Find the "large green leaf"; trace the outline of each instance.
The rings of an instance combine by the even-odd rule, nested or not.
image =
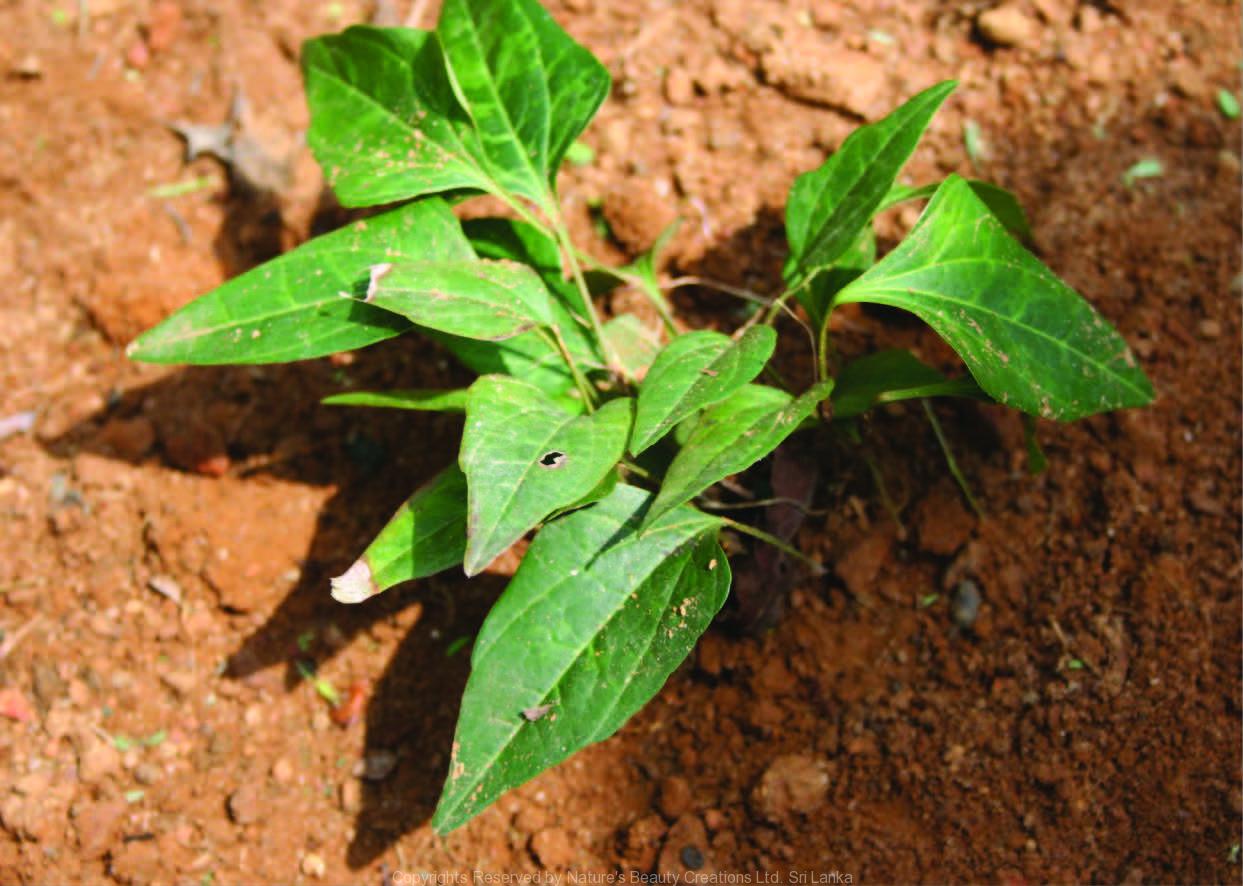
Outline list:
[[[727,400],[704,412],[670,465],[647,519],[654,520],[673,508],[686,502],[720,480],[744,470],[771,452],[813,414],[817,405],[832,393],[833,381],[818,383],[796,399],[778,389],[757,385],[746,385]]]
[[[347,206],[377,205],[421,195],[460,189],[499,191],[488,170],[483,150],[470,119],[454,95],[440,46],[432,32],[356,25],[339,34],[316,38],[304,44],[302,62],[311,121],[307,141],[341,202]]]
[[[591,53],[570,38],[536,0],[445,0],[436,32],[449,63],[454,91],[474,123],[491,178],[506,190],[546,207],[550,204],[554,176],[567,149],[592,118],[610,88],[609,73]]]
[[[950,379],[934,368],[923,363],[908,351],[895,349],[881,351],[853,361],[845,366],[838,375],[832,395],[833,417],[839,419],[854,417],[881,403],[925,397],[942,396],[956,396],[988,399],[972,378]]]
[[[476,574],[519,538],[559,508],[574,504],[592,492],[623,456],[632,421],[633,401],[628,399],[611,400],[592,415],[577,415],[566,411],[538,388],[526,382],[503,376],[484,376],[471,385],[459,462],[468,479],[469,519],[468,542],[464,565],[467,576]]]
[[[750,328],[736,341],[720,333],[706,330],[687,333],[676,338],[663,349],[651,365],[639,389],[631,451],[637,455],[655,443],[677,423],[697,411],[721,401],[756,377],[773,353],[777,336],[771,326],[759,325]]]
[[[790,282],[800,281],[831,265],[849,249],[888,193],[934,114],[957,84],[947,81],[921,92],[882,120],[856,129],[821,167],[797,178],[790,193],[786,211],[786,224],[791,256],[786,275]]]
[[[473,260],[385,263],[370,268],[370,281],[364,299],[366,303],[397,313],[419,326],[462,337],[492,341],[509,338],[538,327],[548,327],[553,322],[547,289],[534,270],[517,262]]]
[[[996,400],[1033,415],[1066,421],[1103,411],[1151,402],[1153,389],[1118,332],[1087,303],[1009,235],[1001,223],[961,177],[952,176],[943,183],[908,238],[869,271],[838,294],[837,303],[866,302],[888,305],[912,312],[929,324],[961,355],[980,387]]]
[[[407,320],[354,298],[342,298],[340,294],[365,292],[369,266],[394,261],[469,261],[475,257],[456,220],[442,200],[428,199],[350,225],[314,239],[277,258],[234,279],[188,305],[130,344],[129,355],[134,359],[157,363],[244,364],[287,362],[358,348],[392,337],[410,328]]]
[[[466,477],[458,467],[452,464],[413,494],[389,521],[358,560],[342,575],[331,580],[332,596],[341,603],[358,603],[399,583],[431,575],[461,563],[466,546]]]
[[[619,486],[606,500],[546,525],[533,542],[513,580],[492,609],[475,641],[471,672],[462,703],[447,780],[431,824],[441,834],[460,826],[507,791],[561,761],[580,748],[612,735],[660,689],[723,604],[730,582],[728,563],[715,538],[718,521],[691,508],[678,508],[638,533],[650,495],[633,487]]]

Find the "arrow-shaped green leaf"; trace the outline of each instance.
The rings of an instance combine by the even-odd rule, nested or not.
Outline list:
[[[466,477],[454,464],[444,470],[413,494],[382,529],[363,554],[344,574],[331,580],[332,597],[342,603],[358,603],[399,583],[431,575],[461,563],[466,545]]]
[[[1154,397],[1151,385],[1118,332],[1087,303],[1009,235],[964,179],[953,175],[944,182],[909,236],[880,262],[837,295],[837,303],[872,302],[911,311],[935,329],[961,356],[981,388],[997,401],[1033,415],[1067,421],[1104,411],[1147,404]]]
[[[447,780],[431,824],[441,834],[462,825],[510,788],[524,782],[588,744],[607,738],[660,689],[723,604],[730,584],[729,566],[715,538],[718,520],[689,508],[677,508],[638,533],[651,494],[621,485],[607,499],[548,524],[535,538],[514,578],[488,615],[474,645],[471,675],[464,694]]]
[[[832,391],[833,382],[821,382],[796,399],[778,389],[757,385],[747,385],[725,401],[705,411],[669,467],[658,495],[647,518],[654,521],[671,509],[688,501],[713,484],[750,466],[771,452],[792,433]]]
[[[888,193],[936,111],[957,84],[947,81],[921,92],[879,122],[857,128],[821,167],[798,178],[790,192],[786,212],[787,235],[792,252],[785,276],[793,283],[832,265],[850,247]]]
[[[475,257],[454,216],[442,201],[430,198],[375,217],[354,222],[339,230],[314,239],[281,256],[230,281],[189,304],[130,344],[129,355],[134,359],[160,363],[249,364],[288,362],[358,348],[392,337],[410,328],[407,320],[356,299],[342,298],[340,293],[362,291],[367,285],[369,266],[396,261],[469,261]]]
[[[553,322],[547,289],[533,269],[515,262],[474,260],[385,263],[370,267],[370,281],[363,302],[401,315],[419,326],[458,336],[491,341],[509,338],[537,327],[548,326]]]
[[[535,0],[445,0],[436,32],[449,63],[454,92],[474,123],[491,178],[510,193],[522,195],[541,206],[548,206],[555,174],[567,149],[596,112],[611,86],[608,72],[590,52],[572,40]]]
[[[695,331],[677,337],[658,354],[640,385],[631,450],[636,456],[656,442],[677,423],[697,411],[725,399],[759,374],[775,348],[776,334],[770,326],[760,325],[749,328],[736,342],[721,333],[710,331]]]
[[[633,400],[612,400],[590,416],[567,413],[536,386],[505,376],[484,376],[475,382],[470,391],[459,463],[468,478],[469,508],[468,542],[464,565],[467,576],[476,574],[519,538],[559,508],[574,504],[592,492],[623,455],[632,420]]]

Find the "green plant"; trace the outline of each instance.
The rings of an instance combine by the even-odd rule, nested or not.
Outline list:
[[[402,204],[316,239],[235,279],[176,313],[130,346],[135,359],[171,363],[266,363],[307,359],[365,346],[416,329],[440,343],[480,377],[467,389],[343,394],[327,402],[465,412],[460,458],[414,494],[332,589],[336,599],[355,604],[393,585],[460,565],[472,576],[533,529],[538,534],[476,637],[448,777],[432,823],[443,832],[461,825],[507,790],[615,731],[657,691],[721,608],[730,586],[730,568],[717,536],[725,525],[791,550],[778,539],[694,506],[711,486],[761,460],[792,434],[823,421],[848,422],[880,402],[944,395],[1000,401],[1033,416],[1062,420],[1150,402],[1153,391],[1118,333],[1017,241],[1027,233],[1022,209],[1007,191],[956,176],[923,188],[900,186],[896,178],[954,83],[932,86],[879,122],[858,128],[822,166],[795,181],[785,214],[790,250],[783,289],[734,336],[706,330],[679,333],[656,272],[658,248],[625,268],[602,267],[572,244],[556,192],[555,172],[610,89],[609,74],[587,50],[573,42],[534,0],[445,0],[436,31],[356,27],[306,43],[303,63],[312,119],[309,142],[343,205]],[[839,367],[827,335],[832,310],[851,301],[885,305],[915,313],[961,354],[969,374],[951,379],[904,351],[884,351]],[[775,320],[797,300],[814,330],[817,376],[803,392],[756,383],[777,346]],[[661,348],[646,342],[634,316],[601,319],[592,292],[601,282],[634,284],[652,299],[671,339]],[[928,199],[920,220],[902,243],[878,261],[872,219],[887,206]],[[512,217],[458,222],[450,202],[485,193],[507,205]]]

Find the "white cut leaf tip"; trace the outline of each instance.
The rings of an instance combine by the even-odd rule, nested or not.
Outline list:
[[[373,578],[371,570],[365,559],[360,558],[343,574],[331,579],[331,597],[340,603],[349,604],[360,603],[380,592]]]

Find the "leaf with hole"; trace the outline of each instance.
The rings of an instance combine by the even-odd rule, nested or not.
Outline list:
[[[925,364],[908,351],[893,349],[875,353],[848,363],[837,376],[831,400],[835,419],[844,419],[854,417],[879,404],[923,397],[952,396],[989,399],[972,378],[951,379],[932,367]]]
[[[399,583],[435,574],[462,562],[466,546],[466,478],[456,464],[441,472],[408,499],[369,545],[362,556],[342,575],[331,580],[332,597],[342,603],[358,603]]]
[[[408,331],[411,322],[358,299],[341,297],[341,293],[365,294],[369,267],[398,260],[416,262],[470,262],[475,256],[456,219],[441,200],[430,199],[350,224],[339,230],[314,239],[281,256],[230,281],[189,304],[130,344],[129,354],[133,359],[159,363],[227,364],[266,364],[306,359],[363,347]]]
[[[1033,415],[1067,421],[1107,410],[1147,404],[1153,397],[1152,387],[1117,331],[1086,302],[1010,236],[998,220],[961,177],[952,176],[945,181],[906,240],[837,296],[837,303],[868,302],[909,310],[930,325],[959,353],[981,388],[997,401]]]
[[[648,516],[648,520],[655,520],[671,509],[685,503],[718,481],[744,470],[770,453],[813,414],[818,404],[831,394],[833,382],[819,382],[798,398],[778,389],[759,385],[748,385],[735,392],[730,398],[704,412],[670,466]]]
[[[947,81],[921,92],[882,120],[856,129],[821,167],[798,178],[790,192],[786,210],[786,223],[791,255],[786,270],[787,281],[796,283],[833,264],[849,249],[889,191],[935,113],[957,84]]]
[[[328,396],[321,400],[322,405],[388,408],[419,411],[464,412],[468,389],[395,389],[386,391],[362,391],[346,392]]]
[[[464,694],[446,783],[431,824],[440,834],[452,830],[476,815],[507,790],[521,784],[586,745],[608,738],[653,696],[690,651],[724,601],[731,581],[728,563],[716,540],[717,519],[689,508],[677,508],[638,532],[651,494],[623,484],[600,503],[574,512],[544,527],[529,548],[518,571],[485,620],[473,648],[471,674]]]
[[[759,374],[772,354],[777,336],[771,327],[760,325],[747,329],[736,341],[716,331],[695,331],[679,336],[667,345],[654,360],[639,388],[631,452],[638,455],[657,441],[681,420],[728,397]]]
[[[493,559],[557,509],[569,506],[591,493],[623,456],[633,416],[633,399],[612,400],[590,416],[568,413],[534,385],[504,376],[484,376],[470,388],[459,464],[468,478],[469,521],[468,542],[464,565],[467,576],[483,570]]]

